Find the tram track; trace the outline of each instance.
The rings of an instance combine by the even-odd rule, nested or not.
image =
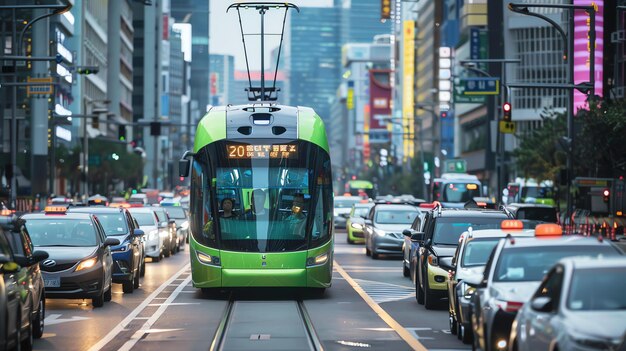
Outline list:
[[[323,346],[316,332],[310,317],[302,300],[275,301],[269,300],[259,301],[237,300],[232,292],[211,345],[210,351],[251,350],[271,350],[282,349],[316,351],[324,351]]]

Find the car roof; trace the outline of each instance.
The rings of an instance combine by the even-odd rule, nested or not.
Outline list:
[[[532,229],[514,230],[506,229],[508,230],[498,229],[483,229],[481,230],[473,230],[470,238],[469,236],[468,241],[475,239],[488,238],[503,238],[510,234],[514,237],[534,237],[536,232]],[[462,234],[465,235],[470,235],[467,231]]]
[[[119,213],[123,212],[124,209],[120,207],[108,207],[98,206],[95,206],[91,207],[70,207],[68,208],[68,212],[75,213],[95,213],[93,214],[102,213]]]
[[[42,212],[38,213],[31,213],[25,214],[20,217],[25,220],[34,219],[49,219],[52,217],[59,219],[59,218],[64,219],[91,219],[92,215],[89,213],[79,213],[75,212],[67,213],[51,213],[49,214]]]
[[[507,209],[511,209],[526,208],[548,208],[555,209],[555,207],[553,206],[543,204],[529,203],[513,203],[508,205],[507,204]]]
[[[371,202],[367,202],[369,203],[357,203],[353,205],[356,208],[370,208],[374,206],[375,204]]]
[[[594,237],[587,237],[579,235],[563,235],[561,236],[551,236],[527,238],[516,238],[513,244],[507,240],[504,247],[534,247],[557,246],[582,246],[599,245],[612,246],[608,241],[601,241]],[[619,251],[617,247],[615,251]]]
[[[504,218],[509,218],[505,212],[499,210],[485,209],[478,209],[474,208],[470,209],[458,208],[442,208],[441,211],[440,217],[461,217],[476,216],[481,217]],[[432,211],[438,211],[437,208]]]
[[[568,257],[560,260],[559,262],[566,266],[570,266],[575,269],[603,268],[626,268],[626,257],[603,257],[599,258],[591,257]]]
[[[412,205],[402,204],[377,204],[374,206],[376,211],[377,210],[413,210],[416,212],[421,212],[418,207]]]
[[[154,207],[130,207],[128,209],[131,214],[134,213],[154,213]]]

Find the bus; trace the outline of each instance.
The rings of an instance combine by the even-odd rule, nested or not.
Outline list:
[[[367,196],[369,198],[374,198],[374,185],[372,182],[365,180],[360,180],[351,180],[346,183],[345,188],[345,192],[353,196],[359,196],[363,197]]]
[[[180,176],[190,176],[190,254],[193,285],[208,294],[218,288],[238,287],[304,287],[321,293],[331,285],[333,258],[333,195],[330,157],[325,127],[320,117],[311,108],[286,106],[268,102],[259,102],[246,105],[212,107],[201,120],[197,128],[193,152],[187,151],[180,161]]]
[[[484,196],[482,189],[482,185],[479,179],[474,175],[459,173],[443,173],[440,178],[435,178],[432,187],[432,201],[439,201],[443,207],[457,207],[462,208],[464,204],[476,197],[480,197]]]

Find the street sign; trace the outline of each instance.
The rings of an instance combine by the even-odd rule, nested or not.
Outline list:
[[[486,101],[486,96],[482,95],[465,95],[465,86],[460,84],[461,83],[456,82],[454,86],[454,103],[467,103],[484,104]]]
[[[444,169],[446,173],[466,173],[467,164],[465,159],[451,159],[449,160],[445,160],[444,163]]]
[[[471,78],[461,78],[460,82],[465,88],[464,95],[498,95],[500,92],[500,81],[499,77],[473,77]]]
[[[27,96],[34,95],[44,95],[53,94],[53,88],[52,84],[48,85],[41,85],[27,86]],[[35,78],[27,77],[27,83],[52,83],[52,77],[39,78]]]
[[[499,129],[500,133],[510,134],[514,134],[516,130],[516,127],[515,122],[499,121]]]

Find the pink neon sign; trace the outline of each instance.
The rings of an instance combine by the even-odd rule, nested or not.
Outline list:
[[[584,82],[590,82],[590,53],[591,45],[589,36],[590,22],[590,16],[585,10],[574,10],[574,84],[578,84]],[[604,0],[573,0],[574,5],[588,6],[592,5],[596,7],[595,24],[596,31],[595,52],[595,85],[595,95],[603,96],[603,42]],[[573,106],[575,114],[581,108],[588,108],[587,99],[586,95],[574,89],[574,102]]]

